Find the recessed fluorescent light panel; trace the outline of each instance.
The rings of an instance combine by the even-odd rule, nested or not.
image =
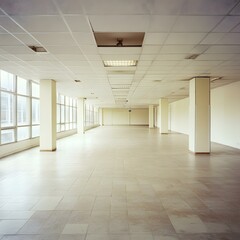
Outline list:
[[[105,67],[130,67],[137,66],[137,60],[121,60],[117,61],[113,60],[106,60],[108,61],[103,61]]]

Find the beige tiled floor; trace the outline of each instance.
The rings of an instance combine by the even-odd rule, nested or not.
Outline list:
[[[54,152],[41,152],[36,148],[16,154],[0,160],[0,239],[9,240],[113,240],[208,240],[216,239],[233,240],[240,239],[240,150],[235,149],[212,143],[212,153],[208,155],[194,155],[188,151],[188,141],[187,136],[175,133],[160,136],[157,129],[150,130],[146,127],[101,127],[87,132],[83,137],[77,135],[58,141],[58,150]]]

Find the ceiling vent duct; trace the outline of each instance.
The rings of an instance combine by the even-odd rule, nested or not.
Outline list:
[[[190,60],[194,60],[201,54],[194,54],[190,55],[186,57],[185,58],[185,59]]]
[[[30,49],[37,53],[47,53],[47,51],[44,47],[40,46],[28,46]]]
[[[143,32],[93,32],[98,47],[142,47],[143,42],[145,33]]]

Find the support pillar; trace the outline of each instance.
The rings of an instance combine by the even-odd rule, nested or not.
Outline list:
[[[84,112],[85,106],[85,99],[83,98],[78,98],[77,101],[77,132],[80,134],[84,134],[85,132],[84,128],[85,114],[85,110]]]
[[[168,99],[165,99],[163,98],[159,100],[158,118],[159,133],[160,132],[162,134],[168,134]]]
[[[154,106],[153,105],[149,105],[149,128],[154,128]]]
[[[210,153],[210,77],[198,77],[190,80],[189,97],[190,102],[189,117],[189,150],[195,153]]]
[[[55,151],[56,149],[56,82],[53,80],[41,80],[40,83],[40,151]]]

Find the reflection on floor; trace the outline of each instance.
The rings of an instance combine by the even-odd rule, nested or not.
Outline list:
[[[39,152],[38,147],[0,160],[0,239],[9,240],[72,240],[76,239],[95,240],[204,240],[218,239],[231,240],[240,239],[240,151],[213,143],[211,155],[194,155],[188,151],[188,136],[174,133],[160,136],[157,129],[150,130],[146,127],[102,127],[87,132],[84,136],[75,135],[59,141],[57,152]]]

